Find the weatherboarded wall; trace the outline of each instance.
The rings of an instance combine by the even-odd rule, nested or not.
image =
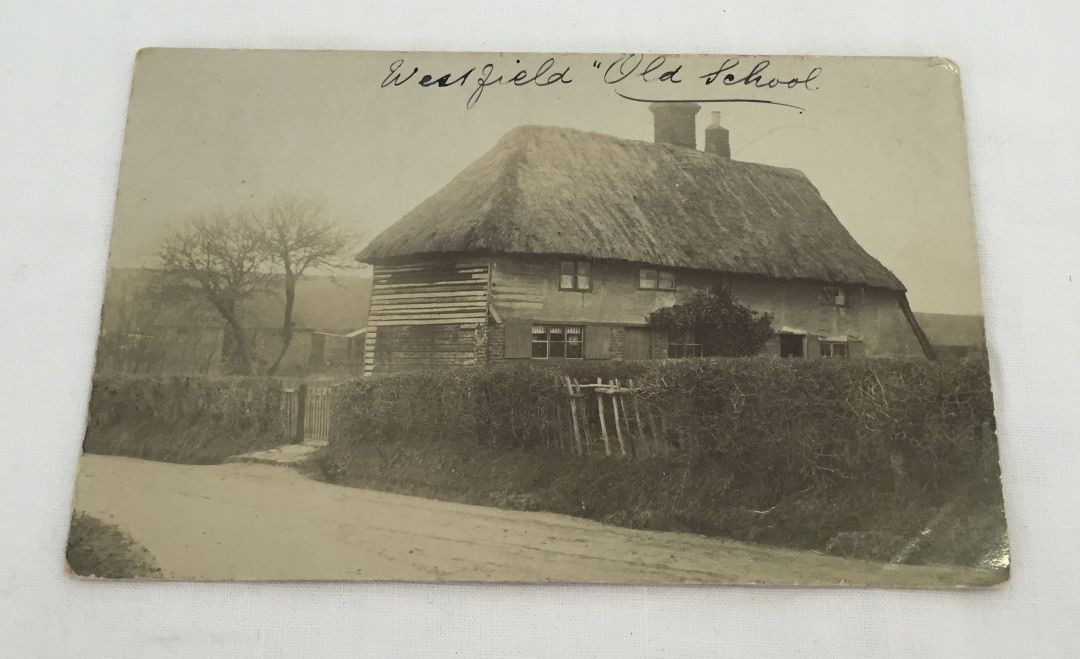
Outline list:
[[[483,331],[477,329],[487,321],[489,262],[487,258],[448,258],[388,266],[375,266],[373,276],[373,285],[368,322],[369,330],[365,345],[365,373],[395,372],[476,363],[478,353],[477,342],[483,339]]]

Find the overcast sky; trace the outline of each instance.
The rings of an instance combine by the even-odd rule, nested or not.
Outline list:
[[[142,52],[137,65],[127,127],[110,258],[113,266],[148,265],[159,241],[183,218],[213,209],[264,203],[281,194],[323,199],[330,215],[370,237],[392,224],[492,146],[508,129],[525,124],[566,126],[633,139],[652,140],[652,117],[645,104],[626,100],[614,93],[653,98],[758,98],[799,105],[804,111],[776,105],[723,103],[704,105],[698,119],[700,145],[712,111],[720,109],[736,159],[796,168],[806,173],[842,222],[864,248],[902,278],[914,310],[950,313],[982,313],[958,78],[947,64],[905,58],[882,60],[773,58],[767,73],[801,77],[817,66],[822,71],[807,88],[756,91],[742,87],[705,86],[699,76],[717,68],[725,56],[669,58],[663,71],[681,64],[680,85],[630,78],[616,85],[603,84],[602,75],[615,56],[556,56],[555,72],[570,66],[570,84],[488,87],[470,110],[465,103],[475,88],[475,75],[464,88],[380,87],[394,59],[405,57],[404,71],[456,74],[492,61],[509,78],[523,65],[532,73],[547,55],[469,55],[326,52],[153,50]],[[745,73],[757,59],[744,57],[736,73]]]

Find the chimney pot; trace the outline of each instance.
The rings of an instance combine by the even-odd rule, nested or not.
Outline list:
[[[700,109],[700,104],[687,102],[676,103],[652,103],[648,106],[654,117],[654,142],[659,143],[666,143],[696,149],[696,115]]]
[[[731,158],[729,131],[720,124],[721,112],[711,112],[711,125],[705,129],[705,144],[704,151],[722,157],[727,158]]]

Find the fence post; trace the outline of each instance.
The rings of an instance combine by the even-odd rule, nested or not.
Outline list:
[[[609,438],[606,425],[604,405],[603,402],[603,395],[598,388],[596,392],[602,438],[604,445],[605,455],[610,456],[611,452]],[[602,385],[602,380],[600,376],[597,376],[597,385]]]
[[[297,412],[296,435],[294,438],[294,443],[303,443],[305,436],[305,431],[306,411],[308,396],[308,386],[305,382],[297,386]]]
[[[630,378],[629,383],[631,399],[638,431],[638,442],[637,446],[645,447],[646,441],[639,409],[638,398],[634,380]],[[637,451],[633,450],[635,445],[631,443],[633,456],[637,458]]]
[[[584,453],[580,435],[576,399],[574,388],[571,383],[570,377],[566,375],[565,379],[570,405],[572,424],[577,454],[582,456]]]
[[[614,393],[611,394],[611,399],[614,416],[614,420],[617,438],[622,456],[627,456],[626,445],[622,428],[623,423],[625,420],[625,407],[622,408],[622,414],[620,414],[620,407],[622,407],[622,396],[619,392],[620,387],[620,383],[618,379],[613,379],[613,389]]]

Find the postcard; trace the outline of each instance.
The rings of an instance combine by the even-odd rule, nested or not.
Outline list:
[[[146,49],[136,56],[90,403],[67,552],[69,572],[84,577],[175,580],[303,580],[749,584],[942,588],[988,586],[1007,581],[1010,562],[967,162],[959,67],[947,59],[720,55],[373,52]]]

